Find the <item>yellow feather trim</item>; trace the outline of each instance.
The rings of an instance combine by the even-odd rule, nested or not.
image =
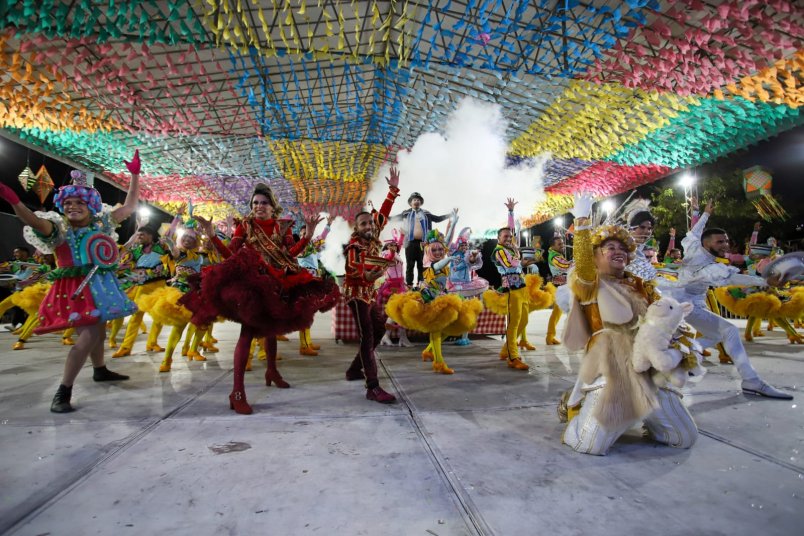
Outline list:
[[[790,296],[790,300],[782,303],[777,316],[785,318],[797,319],[804,314],[804,288],[794,289],[789,292]]]
[[[440,333],[445,328],[457,320],[462,308],[462,300],[458,295],[448,294],[439,296],[429,303],[425,304],[422,300],[419,292],[411,291],[392,295],[386,305],[386,312],[390,318],[405,328],[427,333]]]
[[[189,323],[192,315],[190,311],[177,302],[184,295],[179,290],[173,287],[164,286],[146,295],[140,296],[138,305],[142,311],[147,312],[155,321],[164,325],[177,326],[183,326]]]
[[[778,316],[778,312],[781,306],[780,300],[775,296],[762,292],[753,293],[741,299],[735,298],[729,291],[730,287],[719,287],[714,290],[717,301],[733,314],[746,317],[751,316],[761,318],[766,318]]]
[[[502,293],[492,289],[483,292],[482,297],[485,308],[498,315],[507,316],[508,312],[508,293]]]
[[[46,296],[50,287],[50,283],[36,283],[12,295],[12,303],[23,310],[29,315],[34,315],[38,313],[39,307]]]
[[[483,305],[480,299],[474,298],[470,299],[462,299],[457,318],[454,322],[442,329],[442,333],[452,336],[457,336],[474,330],[477,324],[478,316],[483,309]]]
[[[526,290],[528,296],[530,312],[541,309],[545,309],[551,307],[554,301],[555,288],[551,283],[542,290],[543,280],[539,275],[533,274],[529,274],[525,276]],[[552,288],[552,293],[549,289]]]

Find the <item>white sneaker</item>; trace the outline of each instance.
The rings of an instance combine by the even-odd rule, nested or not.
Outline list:
[[[383,346],[393,346],[393,343],[388,333],[386,332],[383,336],[380,343]]]
[[[744,393],[767,397],[770,398],[786,400],[792,400],[793,396],[787,393],[780,391],[759,378],[749,380],[743,380],[741,386]]]

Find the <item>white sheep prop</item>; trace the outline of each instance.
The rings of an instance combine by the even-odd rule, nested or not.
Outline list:
[[[656,386],[663,387],[669,383],[678,388],[683,388],[690,376],[703,376],[705,370],[701,365],[701,347],[694,339],[691,330],[683,321],[685,316],[693,310],[693,305],[689,303],[680,303],[671,297],[664,297],[649,306],[634,341],[632,363],[636,372],[644,372],[653,369],[652,375]]]

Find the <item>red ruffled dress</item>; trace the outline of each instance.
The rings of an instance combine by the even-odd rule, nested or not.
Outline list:
[[[248,217],[237,228],[228,249],[218,238],[213,238],[216,247],[227,260],[221,263],[204,267],[199,277],[189,280],[193,288],[179,301],[193,313],[192,322],[198,325],[207,325],[220,316],[251,328],[257,337],[270,337],[306,328],[312,324],[315,313],[329,310],[337,303],[340,293],[336,282],[330,277],[318,278],[299,266],[295,256],[307,246],[308,238],[294,243],[290,228],[281,231],[279,223],[274,219],[260,220]]]

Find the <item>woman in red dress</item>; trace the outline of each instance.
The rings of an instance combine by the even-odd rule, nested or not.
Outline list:
[[[270,188],[263,184],[257,184],[251,198],[251,213],[238,225],[228,248],[216,237],[210,221],[197,218],[217,248],[226,259],[223,263],[206,267],[202,271],[199,285],[182,299],[181,303],[193,312],[193,321],[203,325],[211,323],[216,317],[221,316],[241,324],[241,332],[234,352],[234,387],[229,397],[230,408],[241,414],[252,414],[252,409],[245,398],[244,373],[252,339],[265,337],[268,354],[268,366],[265,376],[266,385],[274,383],[279,387],[289,387],[276,368],[276,336],[305,328],[312,324],[315,313],[333,308],[339,296],[338,285],[330,278],[318,278],[299,266],[296,257],[307,246],[307,237],[294,243],[288,220],[278,220],[282,210]],[[323,218],[313,216],[305,222],[308,229],[314,229]]]

